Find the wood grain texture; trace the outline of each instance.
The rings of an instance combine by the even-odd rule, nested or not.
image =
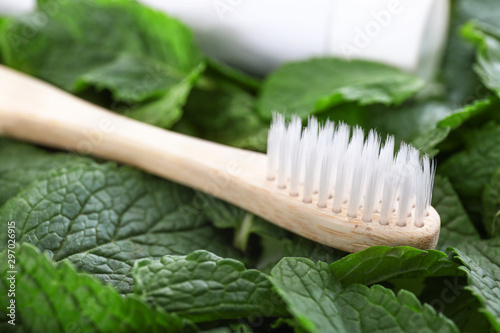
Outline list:
[[[422,228],[415,227],[410,216],[405,227],[396,227],[394,215],[387,226],[380,225],[375,214],[372,222],[364,222],[359,218],[346,217],[346,207],[338,214],[333,213],[330,206],[318,209],[315,196],[310,204],[303,203],[299,197],[291,197],[285,189],[278,189],[275,181],[266,181],[266,155],[229,147],[168,131],[124,117],[79,99],[46,83],[0,66],[0,134],[41,145],[93,155],[131,165],[151,173],[208,193],[241,207],[271,222],[297,234],[326,245],[350,252],[356,252],[373,245],[386,245],[391,246],[406,245],[424,249],[435,248],[439,236],[440,219],[438,214],[432,207]]]

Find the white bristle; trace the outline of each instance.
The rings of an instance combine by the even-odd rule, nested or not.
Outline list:
[[[376,206],[375,207],[374,212],[377,212],[379,207],[378,207],[382,200],[384,186],[383,179],[383,174],[389,170],[392,166],[394,162],[394,155],[395,141],[393,136],[387,136],[384,145],[381,150],[377,165],[379,170],[378,171],[380,178],[378,182],[377,193],[375,201]]]
[[[367,139],[364,143],[362,153],[360,154],[361,158],[354,162],[353,168],[354,172],[349,195],[349,202],[347,212],[347,216],[355,218],[357,217],[357,212],[361,205],[362,200],[368,190],[371,190],[370,186],[371,176],[372,173],[375,169],[377,160],[379,155],[380,145],[380,139],[373,130],[370,131]]]
[[[421,172],[420,176],[422,180],[416,183],[416,190],[415,213],[415,225],[422,228],[424,219],[431,202],[432,196],[432,189],[434,180],[435,168],[434,162],[430,160],[428,156],[423,157]]]
[[[347,159],[343,159],[341,158],[338,162],[337,170],[333,170],[334,174],[336,174],[336,178],[333,193],[333,202],[332,211],[335,213],[339,213],[342,211],[342,207],[345,195],[347,179],[347,173],[348,163]]]
[[[318,150],[317,144],[314,142],[310,142],[309,153],[307,157],[306,164],[306,172],[304,181],[303,194],[303,201],[306,203],[311,203],[314,189],[313,187],[316,176],[317,176],[316,169]]]
[[[286,124],[283,115],[274,114],[268,138],[268,163],[267,178],[273,180],[277,177],[277,187],[283,189],[289,184],[289,195],[294,196],[302,195],[301,200],[306,203],[313,203],[317,194],[316,205],[321,208],[329,207],[335,213],[340,213],[344,209],[347,216],[351,218],[359,218],[366,222],[373,222],[374,213],[379,213],[378,223],[385,225],[392,223],[402,227],[412,220],[416,227],[422,227],[430,205],[435,171],[435,166],[428,156],[420,157],[419,151],[403,142],[394,159],[394,137],[388,136],[382,146],[380,136],[371,129],[366,139],[363,130],[359,127],[353,128],[351,137],[351,128],[343,123],[336,125],[328,121],[321,127],[315,117],[309,117],[307,128],[303,129],[299,116],[293,116],[290,123]]]
[[[366,222],[371,222],[371,217],[373,210],[374,212],[375,201],[378,196],[377,193],[378,188],[379,170],[378,162],[380,154],[380,138],[374,130],[371,130],[370,132],[363,151],[364,169],[364,186],[362,187],[363,193],[359,198],[359,202],[364,199],[362,207],[366,208],[367,213],[362,215],[362,219]]]
[[[395,165],[391,165],[383,174],[382,179],[383,187],[380,212],[379,223],[383,225],[387,225],[389,223],[389,219],[395,205],[396,191],[399,184],[400,177],[396,176],[397,169]]]
[[[286,174],[286,178],[289,179],[291,175],[291,170],[293,158],[293,154],[298,150],[298,146],[300,143],[300,137],[302,129],[302,124],[301,120],[298,116],[294,115],[291,120],[287,127],[287,132],[286,137],[287,145],[286,149],[287,149],[286,155],[287,160],[286,171],[285,169]]]
[[[344,173],[346,177],[346,186],[344,198],[344,202],[347,201],[347,197],[351,190],[353,182],[362,181],[359,179],[362,169],[357,167],[362,159],[362,154],[364,139],[364,132],[361,128],[357,126],[353,130],[352,136],[345,156],[346,165],[346,169]]]
[[[287,147],[287,159],[286,174],[286,178],[291,180],[292,175],[293,171],[292,170],[294,167],[294,163],[296,159],[298,160],[297,154],[300,153],[300,138],[302,129],[302,125],[301,120],[298,116],[293,116],[291,121],[288,125],[287,129],[286,140],[288,142]]]
[[[406,226],[406,222],[411,206],[411,198],[414,187],[414,181],[413,183],[414,178],[412,174],[408,171],[403,177],[403,179],[400,183],[400,192],[399,203],[397,213],[397,226]]]
[[[333,129],[334,127],[332,122],[328,121],[324,125],[320,130],[318,136],[317,148],[316,161],[316,173],[320,174],[323,163],[324,158],[327,156],[327,152],[332,142]],[[320,181],[321,177],[315,177],[313,189],[314,189],[314,193],[318,193],[320,185]]]
[[[282,189],[286,188],[286,175],[287,177],[286,171],[288,159],[287,150],[288,152],[287,141],[286,130],[285,130],[281,137],[281,140],[279,141],[278,170],[278,188]]]
[[[279,148],[283,133],[285,129],[285,120],[283,115],[277,113],[273,113],[272,123],[268,135],[268,141],[267,150],[268,154],[267,163],[267,180],[275,180],[275,175],[278,165]]]
[[[334,132],[334,136],[331,150],[333,155],[330,175],[330,193],[329,195],[333,197],[334,187],[336,184],[337,174],[336,170],[338,170],[340,164],[345,153],[349,141],[350,131],[350,127],[343,123],[340,123]]]
[[[301,156],[301,139],[300,135],[301,127],[301,122],[299,125],[299,134],[293,138],[295,150],[292,150],[291,155],[291,163],[290,186],[290,192],[289,192],[291,196],[296,196],[299,194],[300,178]]]
[[[379,195],[380,183],[381,175],[383,170],[380,166],[375,164],[373,167],[368,167],[369,169],[366,180],[366,188],[363,206],[363,211],[362,220],[365,222],[371,222],[373,213],[376,211],[376,204],[378,207],[379,199],[378,201]]]
[[[331,173],[333,159],[334,155],[332,150],[330,148],[323,157],[321,172],[320,179],[322,180],[319,185],[318,201],[317,206],[324,209],[327,205],[327,201],[329,197],[332,172]]]
[[[345,151],[341,152],[339,157],[338,166],[333,194],[333,206],[332,208],[333,212],[337,213],[341,212],[343,204],[347,201],[352,183],[357,177],[358,170],[352,170],[361,159],[361,155],[364,137],[364,133],[361,128],[357,127],[353,129],[352,137]],[[348,135],[348,132],[343,133]]]

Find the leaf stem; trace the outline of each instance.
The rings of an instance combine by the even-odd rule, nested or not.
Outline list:
[[[250,233],[250,230],[252,226],[253,222],[254,215],[250,213],[247,212],[245,215],[239,228],[236,230],[233,243],[233,246],[245,252],[246,250],[247,245]]]

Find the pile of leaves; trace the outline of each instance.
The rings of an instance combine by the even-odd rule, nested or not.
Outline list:
[[[453,0],[451,27],[442,69],[435,82],[426,82],[389,66],[365,61],[322,58],[286,64],[264,78],[251,77],[205,56],[197,47],[191,31],[179,21],[129,0],[91,0],[81,1],[39,0],[36,13],[0,19],[0,63],[47,81],[82,98],[140,121],[232,146],[264,151],[271,110],[300,115],[305,121],[310,114],[394,134],[398,141],[407,141],[436,158],[438,164],[433,204],[442,218],[441,236],[436,250],[420,250],[409,247],[373,247],[352,255],[300,238],[238,208],[207,195],[129,167],[73,153],[54,151],[3,138],[0,142],[0,331],[38,332],[200,332],[460,332],[500,332],[500,168],[500,3],[490,0]],[[8,222],[16,222],[16,327],[8,323],[10,268],[7,264]]]

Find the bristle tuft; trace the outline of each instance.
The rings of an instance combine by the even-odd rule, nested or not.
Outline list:
[[[420,152],[403,142],[394,158],[394,137],[389,136],[383,141],[375,131],[371,130],[366,137],[362,129],[358,127],[352,129],[343,123],[335,124],[329,121],[321,126],[315,117],[308,118],[308,126],[303,129],[301,119],[295,114],[287,124],[283,115],[274,112],[268,139],[267,180],[277,180],[278,189],[286,189],[291,196],[300,196],[304,203],[314,203],[320,208],[329,208],[335,213],[345,212],[349,218],[359,218],[365,222],[377,222],[383,225],[391,223],[403,227],[410,221],[418,227],[422,227],[430,207],[435,170],[435,163],[427,156],[420,157]]]

